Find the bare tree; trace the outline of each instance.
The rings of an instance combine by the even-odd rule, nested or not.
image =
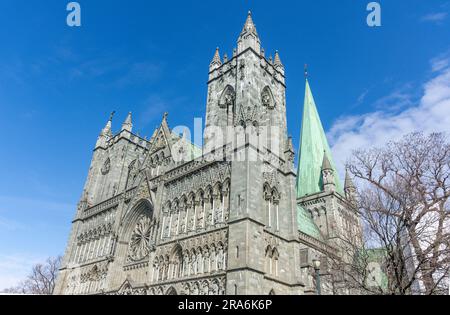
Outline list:
[[[25,280],[15,287],[3,290],[2,293],[17,294],[24,294],[47,295],[51,295],[54,291],[56,279],[61,263],[62,258],[63,257],[59,256],[55,258],[48,258],[44,264],[38,264],[34,265],[31,272]]]
[[[350,241],[343,241],[347,245],[347,252],[352,258],[338,268],[345,271],[345,277],[352,286],[367,293],[402,294],[445,294],[448,290],[448,282],[450,263],[450,147],[444,134],[433,134],[426,136],[421,133],[415,133],[405,137],[399,141],[388,143],[384,148],[355,151],[347,166],[356,179],[358,186],[358,197],[355,211],[359,211],[364,229],[364,243],[357,247]],[[372,266],[380,265],[381,278],[378,284],[373,284],[374,271]]]

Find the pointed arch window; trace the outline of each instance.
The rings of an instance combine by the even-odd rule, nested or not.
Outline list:
[[[261,97],[261,101],[263,106],[270,110],[273,110],[276,106],[275,100],[271,91],[269,87],[267,86],[262,90]]]
[[[266,182],[263,187],[263,197],[266,210],[267,222],[267,227],[270,228],[274,227],[276,231],[279,231],[280,226],[279,223],[279,210],[280,194],[277,188],[273,187],[273,188]]]

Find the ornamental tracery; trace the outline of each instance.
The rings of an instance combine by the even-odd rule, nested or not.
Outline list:
[[[190,239],[173,245],[167,245],[157,249],[156,256],[152,266],[151,282],[155,283],[166,282],[171,282],[177,280],[202,277],[217,273],[225,272],[227,267],[227,248],[225,240],[226,236],[226,231],[211,234],[205,237],[199,237],[194,240]]]
[[[107,158],[104,163],[102,168],[101,171],[103,175],[107,175],[109,173],[111,165],[111,161],[110,158]]]
[[[137,262],[147,258],[150,252],[151,248],[151,233],[152,227],[151,220],[148,216],[142,215],[136,225],[131,237],[129,245],[128,254],[128,260],[132,262]]]
[[[224,90],[219,100],[219,107],[222,108],[226,108],[228,109],[234,107],[236,96],[235,90],[229,84]]]
[[[272,93],[269,87],[265,87],[262,92],[261,95],[261,97],[262,105],[267,108],[271,110],[275,108],[276,106],[276,104]]]

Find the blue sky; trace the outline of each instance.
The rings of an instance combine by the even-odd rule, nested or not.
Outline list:
[[[96,138],[112,110],[117,111],[113,127],[117,130],[128,112],[133,111],[135,131],[150,136],[166,110],[169,114],[169,124],[193,126],[193,117],[204,117],[207,71],[216,46],[230,55],[250,8],[267,56],[278,49],[286,69],[288,125],[297,148],[304,90],[303,65],[309,64],[310,82],[338,164],[342,165],[351,148],[358,146],[377,145],[411,131],[450,131],[450,2],[437,0],[379,1],[382,9],[382,27],[370,29],[366,23],[368,1],[357,0],[271,1],[231,1],[215,4],[202,1],[164,1],[133,0],[127,1],[79,0],[82,10],[82,28],[70,28],[65,24],[67,0],[1,0],[0,5],[0,121],[3,133],[0,157],[0,289],[12,285],[25,275],[33,263],[63,253],[77,202],[82,190]]]

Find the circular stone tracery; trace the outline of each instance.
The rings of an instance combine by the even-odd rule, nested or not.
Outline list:
[[[148,257],[150,250],[151,221],[149,217],[145,216],[141,216],[132,234],[129,246],[129,250],[128,257],[130,261],[140,261]]]

